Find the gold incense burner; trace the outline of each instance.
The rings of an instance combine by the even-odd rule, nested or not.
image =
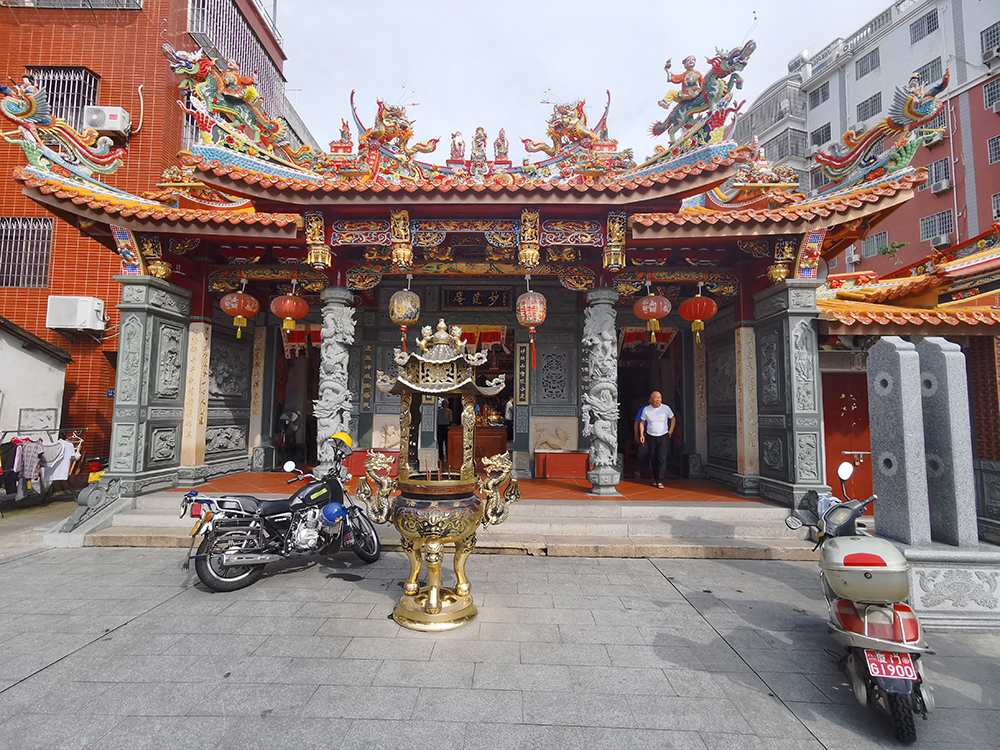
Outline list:
[[[464,565],[475,547],[477,526],[497,525],[507,518],[509,505],[520,497],[517,481],[511,477],[512,465],[508,452],[483,459],[484,477],[477,477],[474,461],[475,405],[477,395],[495,396],[506,386],[503,374],[478,386],[475,369],[486,362],[486,352],[466,354],[458,327],[448,328],[441,319],[434,334],[426,325],[417,343],[421,353],[394,352],[399,374],[395,379],[378,372],[377,385],[382,392],[400,394],[400,419],[401,435],[397,477],[391,478],[392,458],[372,450],[365,462],[366,480],[359,483],[358,496],[368,504],[368,516],[377,523],[391,522],[401,535],[402,545],[411,567],[404,585],[404,593],[393,613],[394,620],[404,627],[424,631],[446,631],[469,623],[477,615]],[[421,395],[440,397],[461,395],[462,461],[460,470],[419,470],[418,449]],[[442,565],[447,545],[454,545],[455,586],[442,586]],[[426,565],[426,586],[420,586],[420,574]]]

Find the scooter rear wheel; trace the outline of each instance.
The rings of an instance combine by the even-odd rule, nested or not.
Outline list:
[[[916,732],[910,696],[896,695],[890,694],[886,696],[888,709],[892,723],[894,734],[897,740],[908,745],[916,741]]]

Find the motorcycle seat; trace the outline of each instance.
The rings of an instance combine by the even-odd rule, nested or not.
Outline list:
[[[259,501],[259,507],[262,516],[268,517],[290,512],[291,499],[284,499],[282,500],[269,500]]]
[[[257,510],[261,503],[256,497],[248,495],[228,495],[217,499],[216,503],[220,509],[229,510],[241,510],[245,512],[251,513]]]

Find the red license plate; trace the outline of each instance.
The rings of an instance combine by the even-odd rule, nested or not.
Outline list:
[[[910,680],[917,680],[917,674],[909,654],[903,653],[874,651],[865,649],[865,654],[870,674],[874,677],[883,677]]]

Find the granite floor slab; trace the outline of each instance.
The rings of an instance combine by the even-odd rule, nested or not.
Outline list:
[[[419,633],[402,629],[390,617],[408,563],[396,552],[365,568],[339,560],[275,569],[247,590],[222,595],[204,589],[175,550],[96,548],[45,550],[0,562],[0,747],[53,749],[311,747],[339,750],[409,746],[419,737],[456,750],[601,747],[766,750],[897,748],[884,715],[857,706],[832,660],[814,562],[607,559],[477,556],[468,565],[480,618],[452,633]],[[1000,729],[1000,633],[930,633],[935,653],[923,662],[940,707],[926,722],[918,720],[916,748],[994,748]]]

